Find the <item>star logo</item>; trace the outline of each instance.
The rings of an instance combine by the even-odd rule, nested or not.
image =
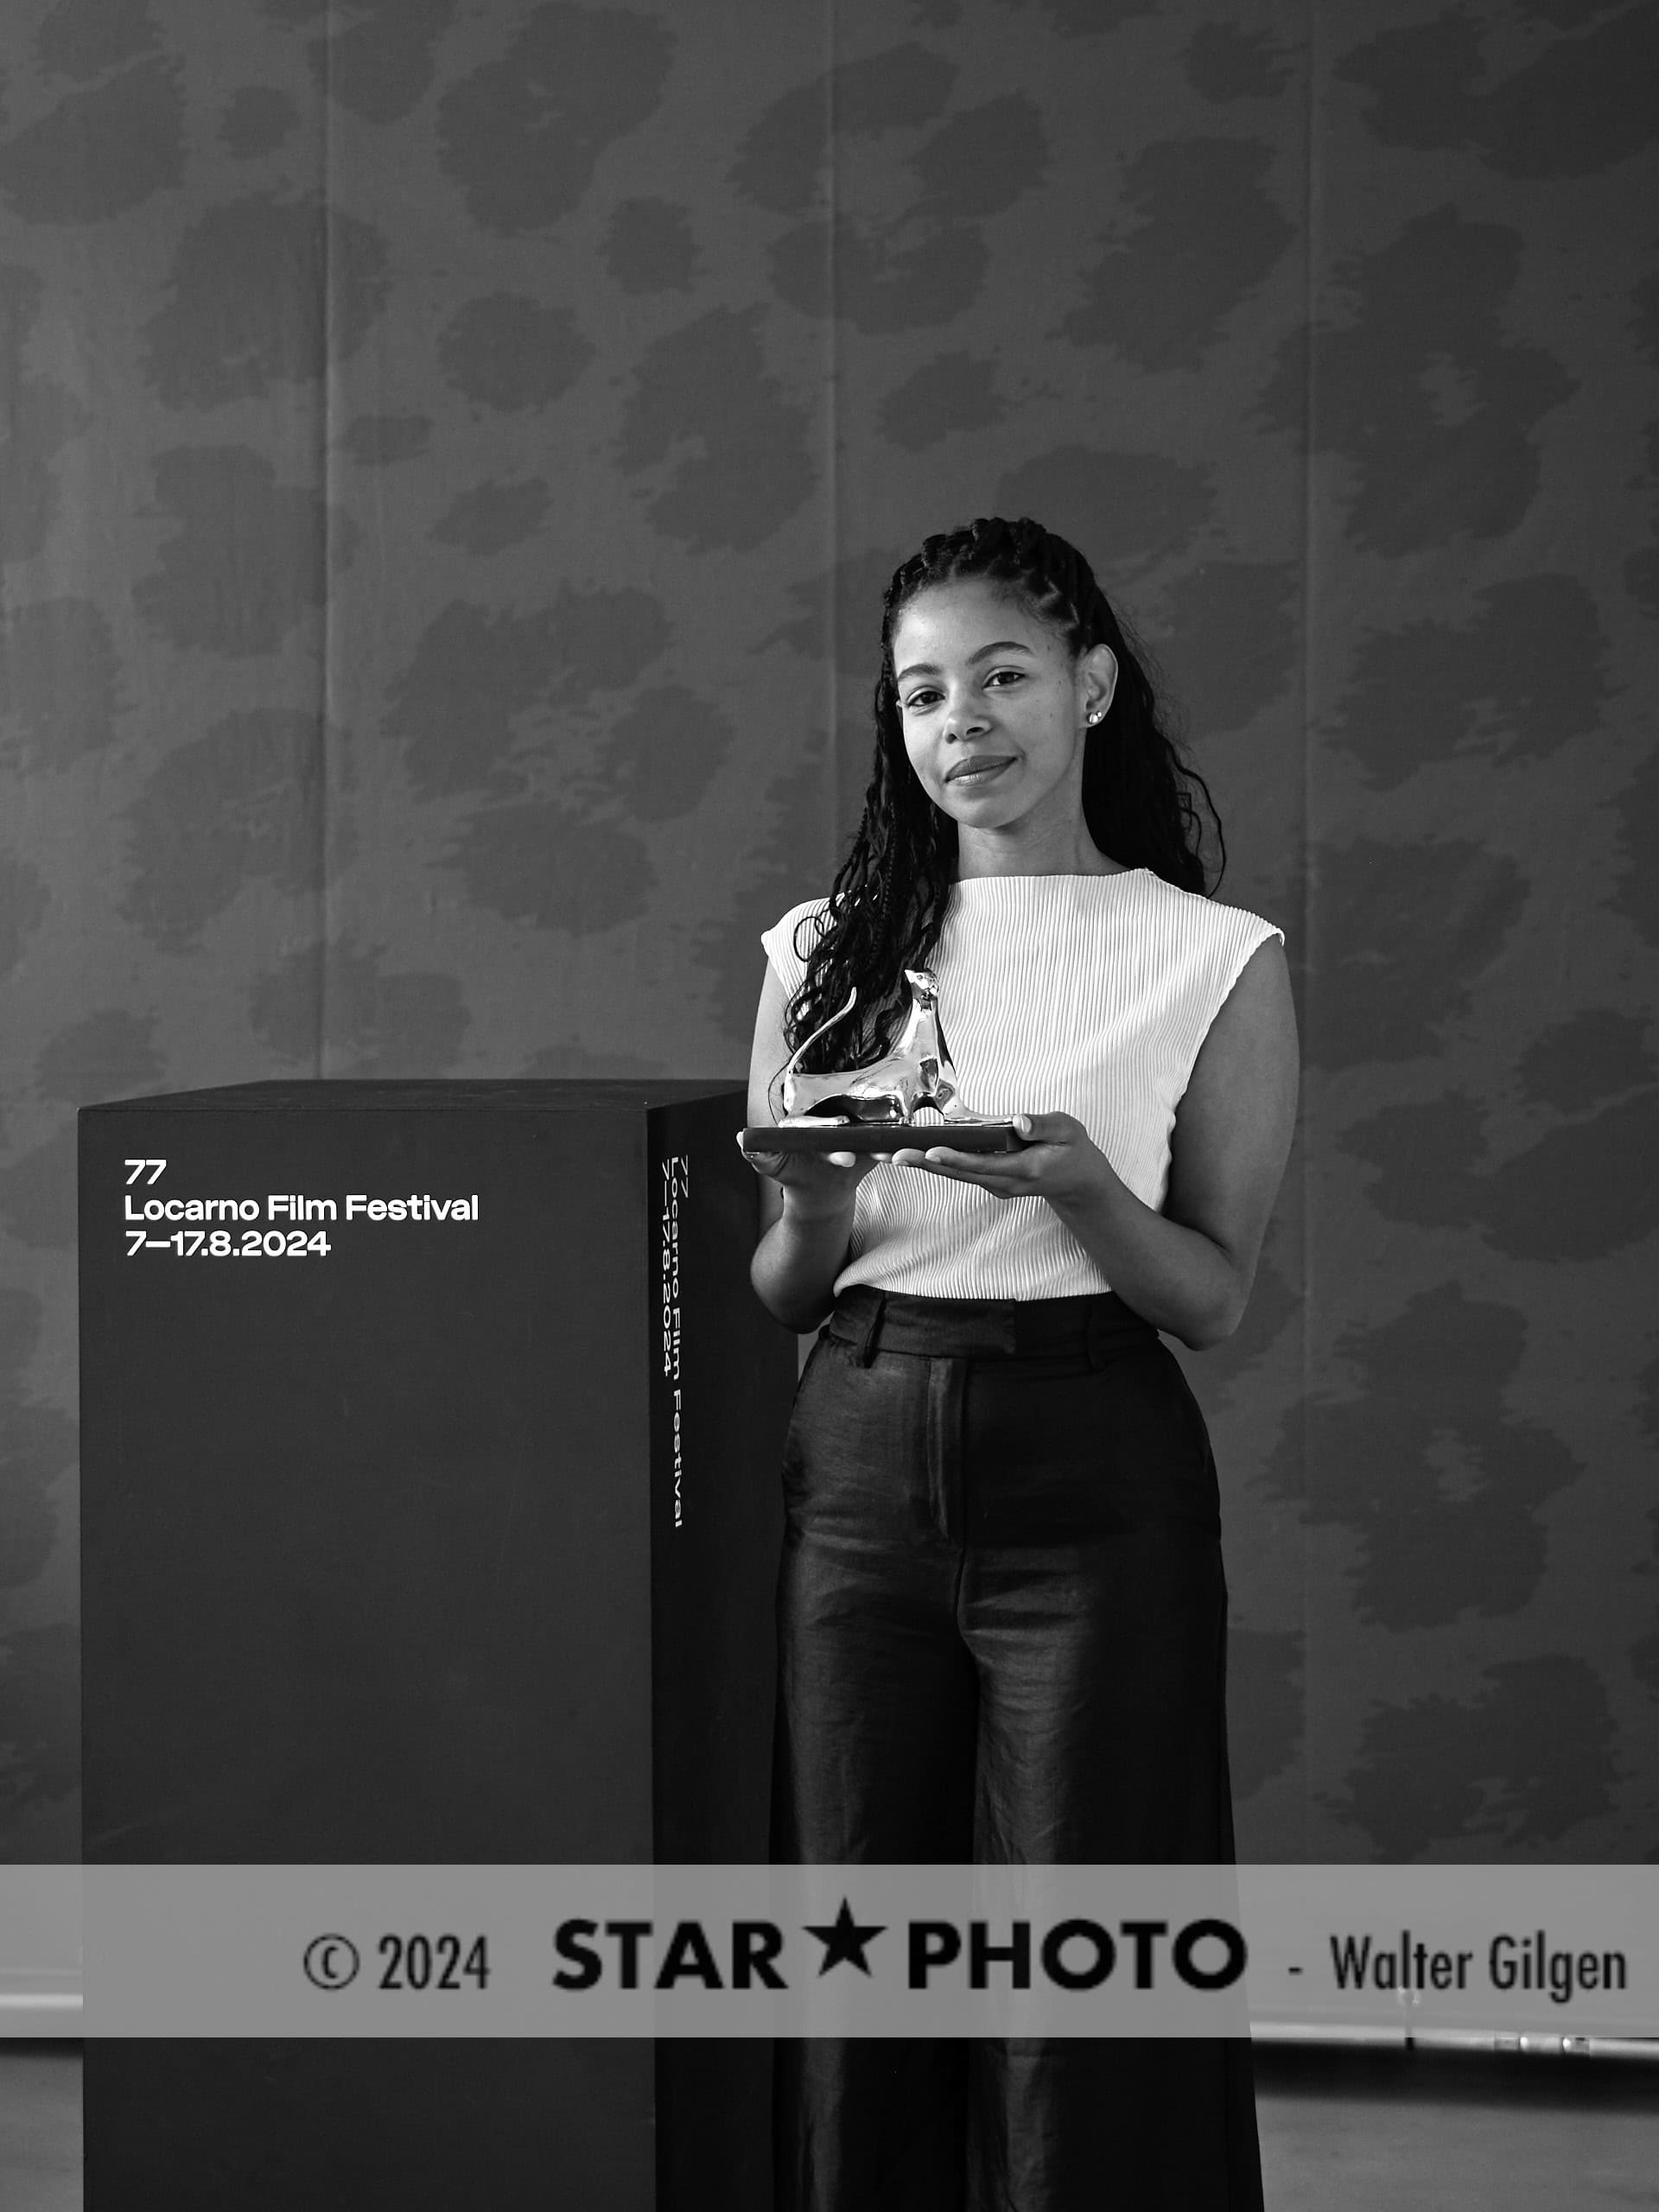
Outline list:
[[[885,1929],[882,1926],[860,1927],[855,1921],[844,1896],[834,1923],[825,1925],[807,1925],[805,1931],[816,1936],[825,1948],[819,1970],[820,1978],[836,1966],[844,1961],[852,1963],[868,1976],[872,1971],[864,1955],[865,1947]]]

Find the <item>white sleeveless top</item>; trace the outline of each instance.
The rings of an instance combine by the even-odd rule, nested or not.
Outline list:
[[[965,1105],[979,1114],[1066,1111],[1081,1122],[1124,1183],[1154,1211],[1163,1209],[1176,1109],[1208,1029],[1255,950],[1283,931],[1256,915],[1173,887],[1146,868],[1102,875],[976,876],[954,886],[931,967],[938,983],[940,1025]],[[1025,1300],[1102,1293],[1111,1287],[1098,1266],[1043,1199],[1001,1200],[965,1184],[883,1163],[860,1183],[849,1258],[834,1284],[837,1294],[860,1282],[914,1295]],[[805,972],[793,940],[798,923],[827,912],[827,899],[797,905],[761,938],[773,969],[791,995]]]

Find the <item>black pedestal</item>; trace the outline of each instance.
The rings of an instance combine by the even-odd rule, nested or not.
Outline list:
[[[795,1345],[752,1296],[755,1186],[733,1139],[745,1116],[741,1090],[694,1084],[264,1084],[86,1109],[80,1129],[86,1856],[89,1861],[474,1863],[765,1859],[780,1444],[795,1378]],[[86,2070],[88,2210],[326,2208],[765,2207],[766,2050],[739,2043],[92,2043]]]

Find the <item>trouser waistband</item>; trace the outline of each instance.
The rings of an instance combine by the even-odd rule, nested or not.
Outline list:
[[[861,1363],[868,1365],[878,1351],[935,1357],[1085,1357],[1097,1367],[1139,1341],[1157,1342],[1159,1332],[1114,1293],[1034,1300],[958,1300],[917,1297],[859,1284],[842,1294],[824,1330],[836,1341],[856,1345]]]

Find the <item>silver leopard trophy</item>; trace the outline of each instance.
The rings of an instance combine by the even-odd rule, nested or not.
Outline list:
[[[906,970],[912,1001],[904,1027],[890,1052],[864,1068],[806,1075],[798,1065],[811,1046],[850,1014],[857,1001],[855,988],[840,1011],[804,1041],[768,1086],[772,1126],[745,1129],[745,1149],[769,1151],[893,1151],[944,1144],[958,1150],[997,1151],[1015,1149],[1020,1142],[1011,1119],[976,1114],[963,1101],[939,1024],[938,982],[928,970]],[[918,1111],[941,1118],[918,1122]]]

